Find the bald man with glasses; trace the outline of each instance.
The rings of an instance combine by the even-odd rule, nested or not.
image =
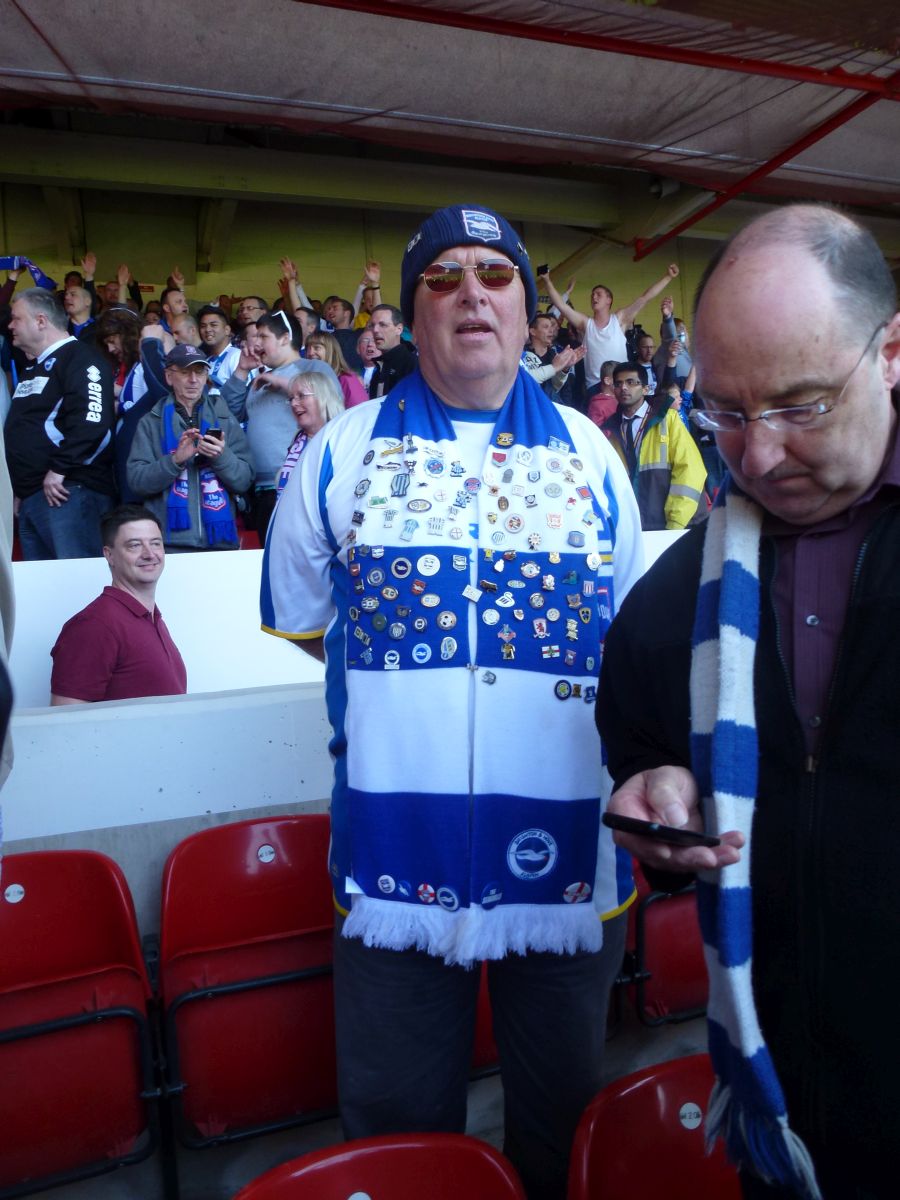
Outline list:
[[[408,1129],[463,1131],[481,965],[486,961],[506,1098],[505,1148],[522,1175],[530,1200],[564,1200],[570,1143],[581,1112],[600,1084],[608,993],[623,957],[625,909],[633,895],[628,858],[619,861],[600,817],[607,781],[591,713],[606,624],[643,566],[638,513],[625,473],[604,436],[584,416],[552,402],[519,363],[529,320],[536,308],[535,278],[520,237],[500,215],[477,206],[454,206],[430,215],[410,241],[401,266],[401,314],[376,307],[372,318],[412,327],[419,365],[379,402],[359,406],[331,422],[310,442],[282,495],[270,528],[262,593],[263,626],[324,660],[336,766],[332,803],[332,878],[341,918],[334,951],[340,1106],[348,1138]]]
[[[706,526],[690,530],[636,585],[607,637],[596,713],[616,784],[612,812],[715,835],[719,846],[677,849],[641,835],[616,835],[668,888],[694,871],[710,981],[709,1042],[717,1083],[707,1116],[708,1133],[724,1137],[748,1198],[807,1197],[878,1200],[895,1194],[894,1164],[900,1128],[895,1099],[900,1043],[891,1018],[882,1020],[871,989],[890,996],[900,979],[900,912],[894,882],[899,850],[897,728],[900,664],[900,472],[896,388],[900,375],[900,319],[891,272],[870,233],[831,208],[800,205],[770,212],[735,235],[712,258],[698,290],[694,335],[699,427],[713,431],[729,472]]]

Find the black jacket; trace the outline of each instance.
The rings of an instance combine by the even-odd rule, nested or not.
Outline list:
[[[5,427],[6,456],[15,495],[24,499],[41,489],[45,474],[51,469],[65,477],[66,483],[78,484],[113,496],[113,428],[115,404],[112,370],[106,355],[87,343],[70,338],[40,362],[33,362],[20,372],[19,383],[14,393]]]
[[[752,841],[754,993],[762,1027],[786,1095],[790,1124],[807,1142],[826,1185],[825,1198],[854,1196],[858,1185],[870,1196],[894,1196],[893,1159],[900,1136],[900,1114],[895,1097],[900,1064],[900,1041],[894,1025],[893,1002],[900,979],[900,901],[894,876],[900,859],[900,636],[900,505],[879,516],[861,552],[822,731],[819,760],[808,764],[790,681],[779,652],[777,621],[770,597],[774,544],[764,539],[761,560],[761,625],[754,680],[760,759],[759,787]],[[637,771],[669,763],[689,766],[689,692],[690,644],[705,528],[691,530],[659,560],[628,596],[606,639],[596,716],[617,787]]]
[[[401,340],[398,345],[384,353],[376,363],[375,370],[369,384],[369,394],[373,399],[386,395],[399,380],[410,374],[417,367],[418,357],[415,347],[409,342]]]

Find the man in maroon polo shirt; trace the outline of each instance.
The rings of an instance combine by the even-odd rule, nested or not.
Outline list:
[[[184,664],[155,603],[156,586],[165,564],[165,552],[161,530],[155,516],[142,505],[126,504],[105,513],[101,523],[103,550],[113,579],[98,598],[66,622],[51,653],[54,662],[51,679],[51,706],[150,696],[185,694],[187,678]]]

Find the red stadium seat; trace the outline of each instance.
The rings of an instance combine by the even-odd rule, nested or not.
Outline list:
[[[708,993],[708,981],[696,908],[694,885],[675,893],[652,891],[636,861],[634,874],[638,893],[637,901],[630,907],[627,946],[631,967],[626,973],[626,981],[633,984],[635,1004],[640,1021],[649,1026],[692,1019],[705,1013]]]
[[[627,1200],[658,1196],[670,1200],[740,1200],[741,1192],[737,1171],[727,1161],[719,1143],[711,1156],[706,1156],[702,1121],[714,1079],[707,1055],[695,1055],[648,1067],[612,1083],[595,1097],[584,1112],[574,1139],[569,1178],[568,1200]]]
[[[0,896],[0,1197],[22,1196],[60,1183],[89,1177],[148,1157],[156,1143],[156,1113],[152,1050],[147,1017],[150,989],[142,957],[131,894],[120,868],[106,856],[88,851],[53,851],[10,855],[3,860]]]
[[[163,876],[160,960],[160,990],[164,1011],[168,1087],[177,1134],[187,1146],[202,1146],[271,1131],[333,1114],[337,1103],[331,968],[334,906],[327,865],[329,817],[318,814],[244,821],[209,829],[186,839],[171,852]]]
[[[341,1200],[365,1196],[372,1200],[472,1200],[524,1200],[525,1194],[512,1165],[487,1143],[458,1134],[411,1134],[376,1137],[315,1151],[267,1172],[241,1190],[235,1200]]]

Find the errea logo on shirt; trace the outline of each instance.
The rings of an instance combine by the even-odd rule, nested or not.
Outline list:
[[[85,419],[94,423],[100,423],[102,419],[102,396],[101,373],[96,366],[92,365],[87,368],[86,374],[88,382],[88,411]]]

